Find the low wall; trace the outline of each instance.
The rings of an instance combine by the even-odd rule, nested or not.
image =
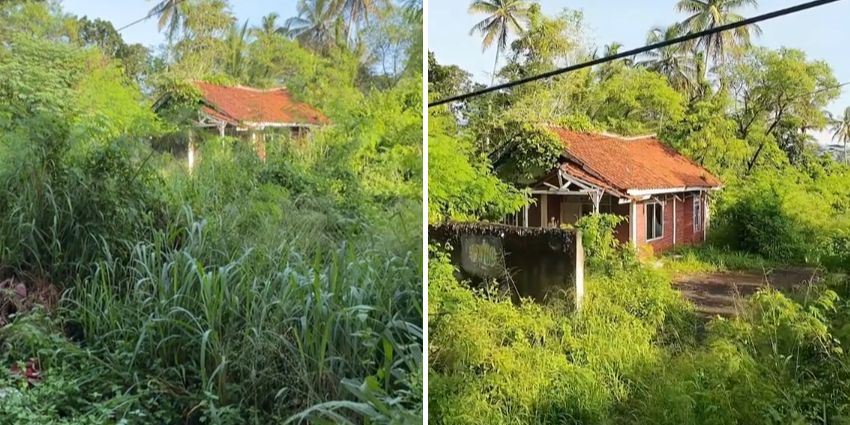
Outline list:
[[[553,228],[521,227],[487,223],[447,223],[429,226],[429,244],[448,244],[451,248],[451,259],[461,278],[469,280],[476,285],[495,279],[511,289],[514,297],[530,297],[541,302],[549,293],[575,288],[579,298],[583,289],[583,254],[580,237],[576,232]]]

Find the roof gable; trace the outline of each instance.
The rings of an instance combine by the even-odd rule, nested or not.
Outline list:
[[[686,188],[716,188],[721,186],[720,180],[708,171],[652,136],[629,138],[606,134],[596,134],[580,133],[556,127],[550,129],[563,141],[568,162],[561,166],[569,175],[578,169],[599,179],[621,192],[632,190],[652,190]]]
[[[234,87],[216,85],[204,82],[192,83],[200,90],[205,104],[204,112],[216,118],[234,124],[241,124],[245,123],[307,126],[329,124],[329,119],[319,111],[307,104],[295,101],[287,90],[283,88],[264,90],[238,86]]]

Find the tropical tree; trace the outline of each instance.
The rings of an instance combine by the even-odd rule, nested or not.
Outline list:
[[[262,18],[261,23],[259,27],[253,29],[253,34],[258,35],[271,36],[277,33],[284,33],[285,29],[281,27],[276,23],[279,18],[279,14],[272,12]]]
[[[352,28],[362,21],[368,21],[370,14],[375,12],[379,5],[379,0],[337,0],[335,5],[341,13],[342,12],[347,19],[348,24],[348,28]]]
[[[200,75],[205,75],[224,71],[229,53],[228,44],[233,41],[231,35],[234,31],[236,20],[230,9],[229,3],[225,0],[194,0],[191,8],[185,9],[180,36],[173,43],[173,48],[169,49],[170,53],[174,55],[175,63],[171,70],[184,77],[196,78]],[[181,6],[188,4],[184,2]]]
[[[850,107],[846,107],[844,111],[843,115],[831,120],[831,128],[833,140],[840,141],[843,145],[843,159],[845,163],[848,163],[847,147],[850,142]]]
[[[615,74],[623,69],[623,68],[632,66],[634,63],[633,57],[629,58],[625,58],[605,63],[599,66],[598,75],[601,80],[607,80]],[[619,54],[623,44],[615,41],[603,46],[603,50],[602,57],[609,57]],[[593,56],[598,58],[598,53],[594,52]]]
[[[640,65],[666,76],[672,87],[681,92],[692,95],[697,87],[697,67],[694,52],[684,44],[674,44],[644,53],[645,59],[639,62]],[[682,35],[683,27],[679,25],[673,25],[666,28],[660,27],[653,27],[647,35],[647,45],[673,39]]]
[[[423,16],[423,0],[404,0],[402,3],[402,7],[406,15],[410,20],[415,21],[421,21]]]
[[[469,13],[486,15],[485,18],[472,27],[470,34],[479,33],[483,35],[482,47],[484,51],[489,48],[495,43],[496,47],[496,56],[491,84],[495,80],[496,70],[501,52],[507,47],[507,40],[510,35],[522,33],[528,20],[529,6],[525,0],[474,0],[469,8]]]
[[[148,17],[159,16],[158,27],[160,31],[165,30],[167,39],[172,41],[174,37],[184,25],[186,17],[185,9],[186,5],[184,0],[161,0],[148,13]]]
[[[736,123],[738,138],[747,142],[750,147],[750,155],[744,166],[745,174],[751,174],[757,166],[799,162],[802,153],[813,141],[807,133],[811,130],[827,127],[830,122],[825,110],[826,106],[840,95],[840,89],[829,65],[822,61],[808,60],[804,51],[793,49],[772,50],[761,48],[754,48],[721,75],[734,106],[731,116]]]
[[[283,27],[284,32],[289,36],[299,40],[303,44],[319,51],[325,50],[334,40],[336,31],[335,29],[338,16],[338,3],[334,0],[300,0],[297,6],[298,15],[286,20]]]
[[[714,28],[731,23],[743,20],[742,16],[735,12],[740,9],[747,6],[758,7],[758,0],[680,0],[676,5],[677,11],[690,14],[681,24],[687,32],[693,33]],[[705,60],[715,63],[722,63],[727,56],[737,54],[750,44],[752,35],[760,35],[762,31],[759,26],[753,24],[748,26],[743,26],[736,29],[707,35],[696,41],[696,47],[705,53]]]
[[[235,78],[241,80],[247,74],[248,60],[246,56],[248,43],[248,20],[246,20],[241,27],[237,25],[233,25],[228,33],[226,40],[227,54],[225,65],[225,72]]]

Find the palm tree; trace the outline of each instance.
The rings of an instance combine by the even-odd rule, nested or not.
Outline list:
[[[715,28],[727,24],[743,20],[742,16],[734,11],[747,6],[758,7],[758,0],[680,0],[676,5],[677,11],[690,14],[681,24],[687,32],[692,33]],[[739,27],[734,30],[721,32],[708,35],[696,41],[697,48],[705,52],[705,60],[721,64],[727,56],[736,52],[750,44],[752,34],[759,36],[762,31],[756,24]]]
[[[243,79],[247,72],[248,63],[246,59],[246,49],[248,42],[248,20],[240,27],[234,24],[230,29],[226,38],[227,54],[225,65],[225,70],[227,74],[239,80]]]
[[[496,43],[496,55],[491,85],[495,80],[496,70],[501,52],[506,48],[509,35],[524,32],[524,26],[528,21],[529,6],[525,0],[473,0],[468,13],[488,15],[471,28],[470,35],[477,32],[483,35],[482,48],[487,49]]]
[[[344,14],[348,21],[349,28],[353,27],[358,23],[362,21],[368,21],[369,14],[375,12],[378,6],[378,0],[338,0],[336,3],[336,8]]]
[[[680,92],[692,94],[696,86],[697,70],[694,54],[686,44],[674,44],[644,53],[645,60],[640,61],[640,65],[666,76],[671,86]],[[647,44],[652,44],[673,39],[682,35],[684,28],[680,25],[673,25],[666,28],[658,27],[652,28],[647,36]]]
[[[634,57],[629,58],[624,58],[614,61],[604,63],[598,67],[598,72],[599,78],[604,81],[609,79],[626,67],[631,67],[634,63]],[[602,57],[608,57],[619,54],[623,44],[615,41],[603,46],[603,50]],[[599,57],[598,50],[594,50],[592,57],[595,59]]]
[[[181,7],[181,3],[185,3],[185,0],[160,0],[148,13],[147,17],[159,16],[158,27],[161,32],[165,28],[167,40],[171,41],[183,25],[186,17],[185,12]]]
[[[262,18],[261,25],[253,30],[254,34],[259,35],[267,36],[271,36],[277,33],[286,32],[283,28],[278,26],[277,21],[279,18],[279,14],[272,12]]]
[[[289,36],[297,39],[306,45],[311,46],[317,50],[321,50],[330,45],[333,39],[335,22],[338,10],[338,3],[334,0],[300,0],[297,6],[298,15],[286,20],[282,29]]]
[[[404,0],[402,4],[403,9],[406,17],[411,21],[416,22],[421,21],[423,16],[423,0]]]
[[[847,147],[850,142],[850,107],[846,107],[844,111],[843,116],[833,119],[831,123],[832,137],[833,139],[843,143],[843,161],[848,164]]]

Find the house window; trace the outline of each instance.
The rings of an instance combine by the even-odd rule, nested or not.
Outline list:
[[[693,202],[693,223],[694,231],[696,232],[702,230],[702,202],[700,197],[694,197]]]
[[[659,203],[649,203],[645,205],[646,227],[646,237],[648,241],[659,239],[663,237],[663,204]]]

